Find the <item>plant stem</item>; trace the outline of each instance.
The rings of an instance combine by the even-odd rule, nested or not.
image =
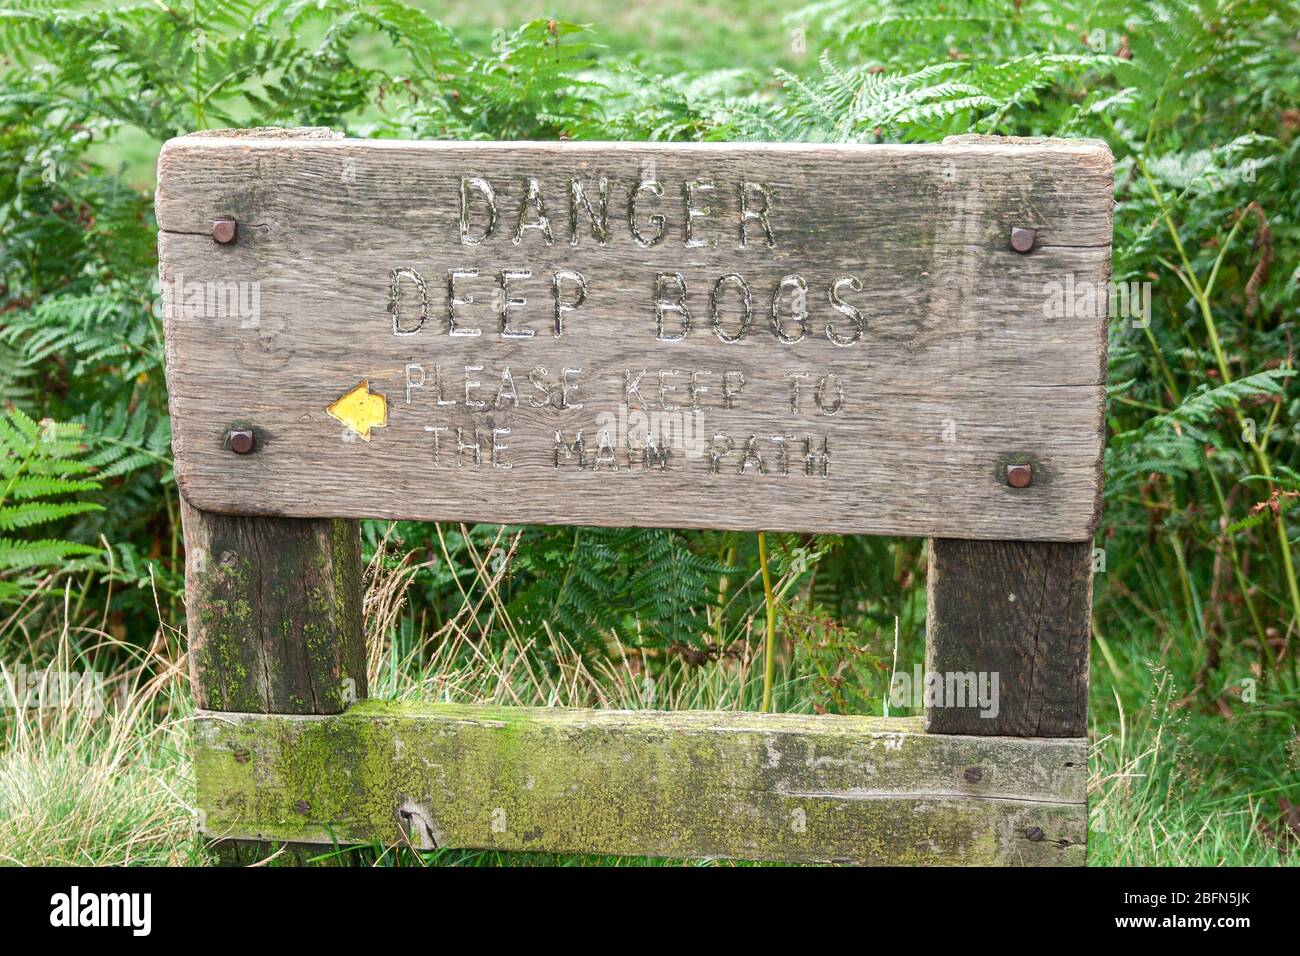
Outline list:
[[[766,544],[765,532],[759,532],[757,537],[759,560],[762,577],[766,610],[766,626],[764,660],[764,678],[762,699],[760,707],[761,712],[770,712],[775,671],[775,630],[776,604],[772,586]]]
[[[1223,384],[1231,383],[1232,378],[1219,338],[1209,299],[1219,267],[1244,220],[1244,215],[1235,223],[1221,247],[1206,285],[1202,286],[1191,263],[1162,195],[1144,163],[1138,162],[1150,191],[1156,202],[1184,268],[1185,274],[1177,274],[1197,304],[1203,320]],[[1287,633],[1300,615],[1300,583],[1297,579],[1295,565],[1283,515],[1279,509],[1274,524],[1283,563],[1283,568],[1291,602],[1291,618]],[[1238,404],[1234,402],[1233,411],[1236,422],[1253,453],[1260,471],[1264,477],[1270,495],[1274,489],[1273,469],[1266,447],[1253,435],[1247,436],[1244,427],[1244,417]]]
[[[719,575],[715,630],[715,642],[720,650],[724,643],[724,620],[726,605],[726,598],[729,587],[729,575],[725,573]],[[735,558],[735,546],[724,547],[719,561],[729,568],[734,566]]]

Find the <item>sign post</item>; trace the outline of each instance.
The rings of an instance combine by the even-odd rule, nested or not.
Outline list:
[[[177,481],[185,498],[191,639],[200,703],[215,710],[265,715],[198,722],[200,790],[211,834],[313,841],[329,830],[352,838],[560,850],[926,862],[926,839],[940,862],[1081,862],[1086,824],[1084,746],[1091,552],[1100,499],[1113,158],[1098,142],[958,137],[938,147],[771,144],[459,143],[343,140],[323,131],[221,131],[171,140],[160,157],[157,208]],[[927,678],[940,677],[924,721],[713,714],[719,738],[696,716],[517,713],[535,793],[490,748],[496,717],[466,708],[389,711],[320,689],[323,672],[363,690],[356,518],[406,519],[914,535],[932,538]],[[373,802],[363,809],[297,775],[317,733],[363,735],[380,719],[376,747],[431,746],[428,757],[460,767],[457,783],[401,769],[361,785]],[[707,741],[718,807],[744,822],[725,834],[708,830],[673,792],[693,770],[661,747],[656,729]],[[558,807],[571,792],[590,809],[644,815],[631,831],[584,829]],[[314,548],[339,572],[318,586],[270,597],[248,589],[307,571]],[[575,769],[553,739],[557,721],[573,729],[573,752],[626,785],[622,796]],[[994,714],[952,695],[993,674],[1001,691]],[[919,807],[943,825],[890,839],[886,835]],[[833,751],[848,769],[827,778],[795,766]],[[282,541],[304,564],[257,572]],[[495,799],[511,822],[503,830],[474,815]],[[290,662],[274,632],[287,620],[296,635]],[[340,714],[325,724],[298,724],[294,714]],[[231,612],[241,592],[251,599],[249,621]],[[365,756],[341,746],[340,766]],[[786,832],[795,809],[805,826]]]

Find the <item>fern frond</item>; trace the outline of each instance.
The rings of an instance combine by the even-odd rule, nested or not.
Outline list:
[[[79,459],[86,450],[80,426],[44,420],[39,422],[12,404],[0,418],[0,532],[13,532],[50,524],[103,508],[95,502],[50,500],[62,495],[96,490],[99,486],[97,482],[69,477],[89,471],[89,466]],[[31,540],[0,535],[0,572],[24,571],[56,565],[72,557],[97,554],[100,549],[75,542],[50,538]],[[4,593],[22,592],[25,585],[11,578]]]

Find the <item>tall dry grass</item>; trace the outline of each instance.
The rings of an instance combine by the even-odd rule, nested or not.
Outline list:
[[[417,563],[414,553],[396,554],[388,536],[381,541],[368,567],[365,604],[366,636],[371,696],[393,699],[528,706],[671,710],[758,710],[763,691],[762,648],[758,641],[737,641],[730,653],[698,664],[681,655],[625,646],[611,629],[607,656],[596,660],[584,659],[565,636],[542,620],[540,636],[527,636],[537,629],[518,626],[510,615],[501,587],[522,534],[502,526],[484,549],[461,527],[476,573],[468,586],[456,583],[461,592],[458,608],[439,628],[427,630],[414,621],[415,641],[399,643],[399,620],[408,611],[407,592],[418,575],[438,562],[438,557]],[[804,681],[787,655],[778,668],[776,690],[785,710],[810,712],[812,702],[801,699],[800,686]],[[441,526],[436,527],[443,562],[452,563]]]
[[[191,778],[185,727],[190,707],[179,643],[167,627],[158,627],[147,648],[113,637],[102,627],[77,622],[72,584],[65,581],[60,598],[55,580],[48,580],[34,602],[25,602],[0,624],[0,688],[7,702],[33,703],[37,706],[10,706],[0,714],[0,863],[23,865],[173,865],[199,862],[204,856],[194,836]],[[56,701],[56,681],[50,673],[99,676],[92,693]],[[22,685],[36,677],[36,700],[28,701]],[[61,607],[61,614],[51,616],[41,608]]]

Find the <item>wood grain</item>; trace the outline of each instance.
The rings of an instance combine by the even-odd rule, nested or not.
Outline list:
[[[344,519],[285,519],[230,516],[201,512],[182,500],[186,553],[186,596],[189,660],[196,705],[223,711],[322,714],[342,712],[349,700],[367,695],[362,624],[362,568],[358,522]]]
[[[930,542],[926,639],[926,670],[936,674],[998,674],[998,706],[996,714],[950,700],[926,709],[926,729],[933,733],[1066,737],[1083,737],[1086,733],[1093,549],[1091,543],[995,542],[936,539]]]
[[[160,156],[157,204],[162,279],[171,288],[227,282],[256,283],[258,316],[173,314],[167,321],[168,374],[178,481],[187,499],[205,510],[227,513],[798,530],[1037,540],[1085,540],[1096,526],[1099,488],[1113,164],[1108,149],[1095,143],[959,143],[943,146],[415,143],[207,136],[172,140]],[[653,406],[658,370],[669,370],[667,404],[683,405],[691,371],[708,387],[698,415],[652,408],[658,425],[692,429],[701,440],[678,447],[666,470],[554,467],[555,433],[583,433],[590,455],[602,428],[621,449],[626,433],[617,428],[626,374],[645,368],[642,392]],[[708,295],[716,279],[734,272],[751,285],[755,324],[740,342],[721,342],[708,321]],[[498,191],[499,232],[479,246],[460,243],[461,176],[483,177]],[[387,399],[388,426],[357,442],[324,409],[363,380]],[[428,281],[430,316],[416,334],[395,336],[388,306],[392,269],[415,269]],[[770,293],[791,273],[808,283],[809,335],[784,344],[769,330]],[[602,176],[611,184],[608,241],[599,246],[583,216],[577,246],[569,244],[568,180],[579,178],[590,196]],[[658,273],[683,275],[694,326],[682,342],[656,339],[655,286]],[[638,208],[667,216],[666,238],[648,250],[634,242],[627,220],[626,190],[650,176],[663,184],[663,198]],[[829,442],[827,475],[780,474],[774,435]],[[529,175],[539,180],[556,241],[527,229],[517,245],[508,236]],[[565,368],[580,369],[570,408],[531,408],[527,371],[540,367],[553,383]],[[586,277],[588,297],[554,337],[550,280],[566,268]],[[830,288],[848,274],[863,287],[843,294],[866,318],[862,340],[837,347],[824,327],[852,328],[830,305]],[[763,183],[771,192],[772,247],[752,221],[740,249],[740,183]],[[535,329],[532,339],[502,339],[494,276],[526,268],[533,278],[512,281],[510,294],[529,299],[512,313],[511,327]],[[477,426],[485,450],[493,429],[510,429],[498,466],[445,454],[459,427],[467,440]],[[1103,290],[1083,314],[1045,318],[1044,303],[1053,282]],[[459,290],[477,301],[458,309],[458,322],[483,331],[474,339],[448,336],[447,270],[477,269]],[[714,245],[686,247],[684,183],[713,181],[694,233]],[[250,423],[259,434],[256,454],[233,456],[221,439],[233,423]],[[825,415],[810,392],[828,372],[844,384],[843,408]],[[1014,459],[1034,462],[1035,484],[1019,491],[1005,487],[1002,468]],[[505,367],[517,383],[523,407],[491,408]],[[1007,249],[1011,225],[1037,227],[1038,243],[1028,256]],[[240,221],[238,241],[218,246],[209,236],[218,217]],[[464,406],[465,366],[484,368],[470,394],[490,407],[473,411]],[[441,369],[456,405],[435,406],[434,368]],[[723,378],[746,382],[733,408],[720,407]],[[412,328],[416,290],[407,282],[397,319]],[[706,445],[739,444],[712,473]],[[407,365],[420,365],[429,384],[406,395]],[[806,374],[799,411],[790,409],[791,373]],[[738,473],[750,435],[766,457]],[[726,329],[735,329],[740,299],[724,293]],[[437,463],[428,427],[444,428]]]
[[[1086,741],[926,735],[918,718],[896,719],[688,712],[660,713],[363,702],[331,718],[199,713],[194,729],[197,796],[207,837],[448,847],[886,864],[1056,865],[1084,863]]]

